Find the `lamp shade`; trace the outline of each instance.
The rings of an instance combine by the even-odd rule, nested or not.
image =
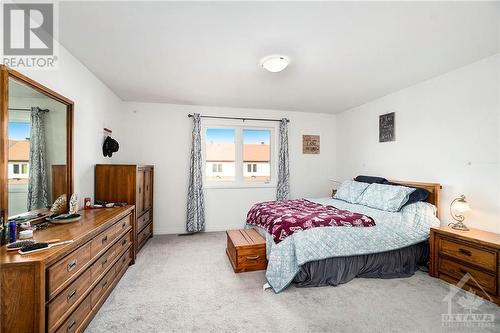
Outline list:
[[[453,209],[457,212],[462,213],[470,211],[471,209],[467,201],[457,200],[453,205],[452,209]]]

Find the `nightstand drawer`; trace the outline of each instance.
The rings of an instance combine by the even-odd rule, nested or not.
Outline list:
[[[496,276],[483,272],[473,268],[448,259],[440,258],[439,261],[439,272],[446,274],[459,280],[466,274],[469,273],[473,278],[478,283],[488,292],[496,296]],[[471,284],[476,288],[474,281],[470,280],[466,284]]]
[[[497,267],[496,263],[497,259],[496,252],[478,248],[477,247],[469,246],[468,244],[446,238],[439,238],[439,251],[442,253],[469,263],[471,263],[489,270],[495,272]]]

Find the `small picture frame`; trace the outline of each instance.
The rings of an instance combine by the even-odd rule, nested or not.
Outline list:
[[[318,135],[303,135],[303,154],[319,154],[320,152],[320,136]]]
[[[379,116],[379,143],[395,141],[395,112],[391,112],[391,113],[384,114]]]

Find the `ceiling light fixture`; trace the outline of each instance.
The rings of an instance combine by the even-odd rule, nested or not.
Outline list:
[[[284,70],[288,65],[290,61],[287,57],[279,55],[271,55],[266,57],[265,57],[261,60],[260,64],[262,68],[266,69],[267,71],[275,73]]]

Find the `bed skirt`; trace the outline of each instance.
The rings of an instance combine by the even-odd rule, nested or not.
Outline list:
[[[305,263],[295,277],[293,282],[296,287],[305,287],[334,286],[348,282],[356,277],[371,278],[399,278],[412,276],[418,268],[419,265],[427,265],[429,254],[429,243],[426,241],[417,244],[396,250],[386,252],[364,255],[331,258]]]

